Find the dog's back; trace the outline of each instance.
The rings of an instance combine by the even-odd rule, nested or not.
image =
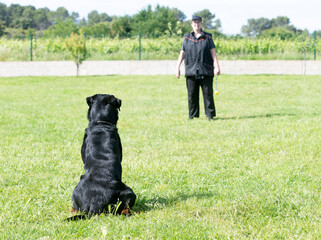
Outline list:
[[[121,177],[122,171],[121,165],[122,157],[122,150],[121,141],[116,127],[105,123],[94,123],[89,125],[89,126],[86,130],[83,145],[87,146],[83,158],[86,159],[84,163],[84,168],[87,169],[94,168],[98,166],[103,170],[103,169],[113,170],[108,172],[113,175],[108,178],[121,181],[122,175]],[[105,176],[108,177],[108,175]]]

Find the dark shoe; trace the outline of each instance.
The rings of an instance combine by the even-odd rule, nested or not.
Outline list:
[[[194,116],[194,117],[189,116],[189,120],[191,120],[195,118],[200,118],[198,116]]]

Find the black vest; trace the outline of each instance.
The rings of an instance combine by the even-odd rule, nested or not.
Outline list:
[[[189,33],[185,35],[184,43],[185,51],[185,77],[193,77],[198,78],[202,76],[214,76],[213,60],[210,49],[215,47],[212,39],[212,35],[203,31],[201,37],[197,39],[194,35],[194,33]]]

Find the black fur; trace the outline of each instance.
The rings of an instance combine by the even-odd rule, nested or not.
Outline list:
[[[85,213],[85,216],[89,217],[96,214],[108,213],[108,205],[115,206],[118,202],[120,204],[117,210],[114,207],[114,213],[119,214],[126,208],[130,208],[135,204],[136,196],[132,189],[122,182],[122,168],[121,164],[122,158],[122,147],[121,142],[116,125],[118,120],[118,111],[121,105],[121,100],[111,95],[97,94],[86,99],[89,107],[87,116],[89,121],[88,129],[86,129],[81,150],[82,159],[84,164],[85,174],[81,176],[80,181],[74,190],[72,197],[74,210]],[[82,214],[66,219],[69,220],[83,219]]]

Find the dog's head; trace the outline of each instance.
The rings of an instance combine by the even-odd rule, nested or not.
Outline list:
[[[120,110],[121,104],[121,100],[112,95],[104,94],[97,94],[90,97],[87,97],[86,100],[89,107],[87,115],[89,122],[97,122],[101,121],[110,123],[116,125],[118,120],[118,111]]]

